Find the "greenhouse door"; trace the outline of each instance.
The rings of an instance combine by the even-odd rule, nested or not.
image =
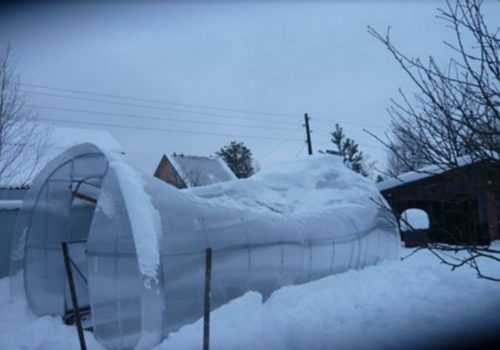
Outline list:
[[[80,314],[85,328],[91,327],[90,320],[90,314],[87,265],[87,241],[94,210],[96,205],[88,198],[82,198],[78,195],[73,198],[71,210],[70,223],[70,238],[68,242],[68,246],[69,254],[78,301]],[[73,308],[69,286],[66,281],[65,296],[65,314],[64,318],[66,323],[73,323],[75,320],[75,314]]]

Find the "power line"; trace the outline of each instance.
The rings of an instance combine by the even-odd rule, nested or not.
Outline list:
[[[21,90],[22,92],[30,94],[35,94],[54,97],[61,98],[65,98],[75,100],[87,101],[110,104],[133,107],[149,109],[173,112],[187,113],[214,117],[218,118],[233,119],[256,121],[254,119],[247,117],[224,115],[220,114],[208,113],[199,111],[187,110],[170,107],[158,107],[138,104],[126,102],[110,101],[99,99],[79,97],[42,92],[33,91]],[[269,123],[279,125],[290,125],[290,123],[279,122],[266,120],[266,123]]]
[[[263,139],[274,140],[291,141],[295,141],[302,142],[302,139],[298,139],[275,137],[269,136],[247,135],[235,134],[231,134],[208,132],[204,132],[180,129],[161,128],[157,128],[138,126],[123,125],[107,123],[97,122],[66,120],[62,119],[42,117],[38,117],[39,120],[49,121],[54,122],[58,122],[81,125],[101,126],[119,128],[124,129],[143,130],[172,133],[180,133],[202,135],[221,136],[225,137],[238,138],[248,138]]]
[[[284,117],[297,117],[293,114],[272,112],[243,110],[239,109],[196,104],[192,104],[141,98],[136,97],[94,92],[93,91],[54,87],[40,84],[20,83],[21,85],[75,94],[79,94],[110,98],[114,99],[129,100],[146,103],[151,103],[201,109],[208,109],[247,114],[282,117],[278,119],[282,121]],[[113,101],[98,99],[94,99],[87,97],[82,97],[63,95],[40,91],[20,90],[26,93],[78,100],[88,101],[129,106],[134,107],[168,111],[173,112],[188,113],[214,117],[256,121],[253,118],[223,114],[215,114],[210,112],[200,111],[171,107],[163,107],[139,104],[128,102]],[[387,128],[383,124],[361,123],[343,120],[336,120],[342,124],[355,126],[364,128],[369,127],[384,130]],[[314,117],[310,119],[315,123],[326,125],[333,123],[323,118]],[[290,125],[275,119],[270,121],[266,119],[266,123],[281,125]]]
[[[286,127],[272,127],[255,125],[227,123],[222,122],[197,120],[189,119],[183,119],[167,117],[161,117],[145,115],[121,113],[108,112],[92,110],[77,109],[61,107],[35,105],[31,105],[27,105],[27,107],[35,109],[44,109],[68,112],[80,113],[104,115],[129,118],[138,119],[148,119],[162,121],[170,121],[187,123],[209,125],[217,125],[231,127],[235,127],[252,128],[268,130],[293,130],[298,131],[298,128]]]
[[[368,148],[368,150],[372,149],[385,150],[387,149],[381,145],[370,144],[364,143],[356,143],[361,147],[362,147],[361,151],[366,151]],[[320,147],[325,149],[329,147],[332,147],[332,144],[322,143],[320,143],[320,144],[325,147]]]
[[[330,127],[335,124],[344,125],[350,125],[359,127],[364,128],[368,127],[376,129],[385,130],[388,128],[380,124],[363,123],[351,122],[352,121],[338,120],[338,119],[332,122],[326,121],[325,119],[311,118],[311,122],[318,123],[324,125],[329,125]]]
[[[82,94],[119,99],[133,100],[138,102],[153,103],[178,106],[183,107],[187,107],[203,109],[208,109],[247,114],[256,114],[269,116],[286,117],[294,116],[294,114],[283,113],[277,112],[255,111],[232,108],[199,104],[183,103],[171,101],[150,99],[140,98],[132,96],[119,95],[106,93],[102,93],[86,90],[62,88],[45,85],[28,83],[19,83],[22,85],[52,90],[55,91],[67,92],[75,94]]]

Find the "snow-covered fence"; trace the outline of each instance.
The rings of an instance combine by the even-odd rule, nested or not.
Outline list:
[[[92,318],[91,323],[97,339],[108,348],[151,348],[171,332],[203,316],[204,290],[205,249],[212,248],[212,307],[216,308],[253,289],[267,297],[281,287],[306,282],[397,257],[400,241],[396,223],[390,212],[374,203],[384,201],[373,183],[347,169],[340,160],[330,156],[311,157],[262,172],[252,178],[181,191],[157,179],[139,174],[122,159],[118,159],[89,144],[72,147],[54,160],[41,172],[26,197],[13,240],[11,264],[14,290],[27,297],[28,305],[35,314],[63,315],[69,298],[64,281],[64,267],[60,247],[61,241],[84,240],[84,248],[71,256],[87,277],[88,285],[76,284],[79,300],[90,305]],[[71,213],[79,198],[93,198],[96,202],[95,210],[90,210],[87,221],[76,225]],[[83,233],[82,226],[89,229]]]

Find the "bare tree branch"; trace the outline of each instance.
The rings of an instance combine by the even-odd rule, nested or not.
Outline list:
[[[7,46],[4,51],[0,53],[0,183],[5,184],[14,184],[17,186],[23,186],[27,184],[36,168],[44,148],[45,138],[33,112],[26,108],[25,99],[19,92],[19,78],[11,62],[12,52],[10,46]]]

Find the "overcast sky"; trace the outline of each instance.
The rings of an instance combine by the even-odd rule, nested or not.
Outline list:
[[[291,159],[306,154],[302,124],[304,111],[311,115],[314,150],[328,148],[329,133],[337,121],[344,126],[348,134],[360,143],[362,150],[383,166],[385,156],[382,147],[361,129],[366,128],[380,135],[387,128],[389,99],[397,95],[398,88],[412,89],[408,81],[382,46],[366,32],[368,24],[383,32],[391,24],[394,40],[402,50],[411,55],[424,57],[433,54],[444,60],[451,53],[442,46],[442,39],[452,39],[451,33],[436,17],[436,8],[444,4],[438,1],[272,2],[229,1],[209,4],[193,2],[137,2],[120,3],[116,2],[63,5],[32,5],[0,11],[0,45],[10,42],[15,52],[16,65],[24,83],[62,89],[58,90],[26,85],[22,87],[41,118],[65,125],[109,130],[127,150],[133,164],[151,174],[163,153],[211,154],[232,139],[244,141],[264,167],[277,161]],[[500,2],[491,2],[488,7],[490,17],[498,24],[500,17]],[[94,94],[73,93],[69,90],[89,91]],[[104,95],[125,96],[119,100]],[[101,124],[116,124],[123,128],[106,126]]]

